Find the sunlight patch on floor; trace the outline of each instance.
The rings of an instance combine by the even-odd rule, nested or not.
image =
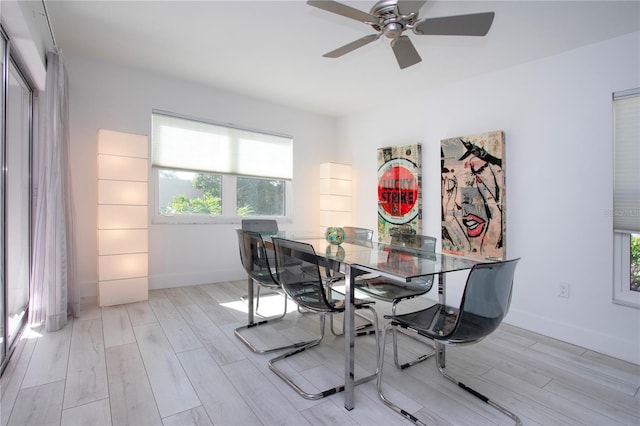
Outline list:
[[[258,314],[263,317],[270,317],[280,315],[283,313],[284,305],[284,297],[279,294],[264,294],[260,296]],[[238,300],[231,302],[221,303],[222,306],[245,313],[248,313],[248,306],[246,300]],[[290,300],[287,302],[287,313],[293,312],[297,310],[296,304]]]
[[[34,330],[36,329],[40,329],[44,327],[45,326],[40,324],[37,324],[33,325],[27,325],[24,330],[20,337],[20,339],[36,339],[43,336],[42,335],[39,331]]]

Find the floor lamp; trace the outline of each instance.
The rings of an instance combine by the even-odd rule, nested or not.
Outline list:
[[[108,306],[148,300],[148,141],[147,136],[100,129],[98,133],[98,216],[97,220],[98,246],[98,296],[99,306]]]

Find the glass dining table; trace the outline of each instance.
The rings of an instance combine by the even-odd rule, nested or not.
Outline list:
[[[320,264],[344,274],[345,278],[344,346],[345,350],[345,408],[351,411],[354,407],[355,323],[354,312],[355,277],[363,273],[371,273],[403,283],[407,283],[428,276],[438,276],[438,302],[446,305],[446,273],[467,270],[484,261],[441,253],[426,253],[413,248],[393,246],[385,243],[374,242],[370,247],[346,243],[337,246],[330,244],[323,238],[313,234],[288,231],[282,231],[275,235],[262,235],[266,246],[270,245],[272,236],[312,244]],[[436,343],[436,350],[441,352],[441,364],[445,362],[444,345]],[[253,284],[249,281],[249,300],[252,300]],[[249,323],[253,323],[253,310],[250,302]]]

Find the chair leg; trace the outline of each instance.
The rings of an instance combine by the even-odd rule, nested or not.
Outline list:
[[[436,356],[436,365],[441,374],[446,378],[468,392],[499,411],[511,418],[515,422],[516,426],[522,425],[520,418],[514,413],[508,409],[504,406],[496,402],[491,400],[487,397],[474,389],[467,386],[446,372],[440,361],[441,353],[440,351],[437,351]]]
[[[299,305],[297,305],[297,310],[300,315],[307,315],[312,314],[316,314],[318,313],[310,310],[306,310]]]
[[[371,329],[365,330],[374,325],[369,319],[360,313],[356,312],[355,315],[366,320],[368,322],[355,328],[356,333],[356,337],[364,336],[374,334],[375,330]],[[332,314],[329,320],[330,322],[330,330],[334,336],[339,337],[344,335],[344,330],[340,333],[335,330],[334,323],[334,318]]]
[[[412,422],[419,425],[428,426],[415,416],[414,416],[391,401],[382,393],[382,383],[386,337],[387,333],[391,327],[396,328],[389,324],[382,330],[382,335],[380,345],[378,363],[377,389],[380,400],[393,410]]]
[[[254,313],[255,312],[257,314],[259,308],[260,294],[261,290],[261,286],[258,285],[256,289],[255,309]]]
[[[310,393],[305,391],[279,369],[275,365],[277,362],[302,352],[319,344],[324,337],[326,313],[320,313],[321,317],[320,319],[321,335],[317,340],[300,348],[294,349],[274,358],[269,361],[269,368],[279,377],[295,390],[301,396],[306,399],[313,400],[319,399],[344,391],[345,387],[344,384],[316,393]],[[374,317],[376,340],[377,355],[379,356],[379,352],[380,348],[379,343],[378,326],[377,315],[371,306],[364,309],[371,309],[374,313]],[[378,376],[378,369],[376,365],[376,371],[371,375],[355,380],[354,384],[357,385],[372,380]]]
[[[389,323],[383,330],[382,335],[378,368],[377,388],[379,397],[386,405],[406,418],[416,424],[426,426],[426,424],[416,417],[389,400],[382,392],[382,384],[386,335],[389,330],[396,327]],[[501,405],[493,401],[471,388],[465,385],[454,378],[444,371],[444,367],[441,367],[440,360],[441,352],[436,350],[436,363],[441,374],[446,378],[456,384],[460,387],[511,418],[515,422],[516,426],[521,426],[522,424],[518,416]]]
[[[298,348],[306,345],[314,341],[297,342],[292,344],[271,348],[261,349],[252,344],[246,337],[241,334],[243,330],[274,323],[282,320],[287,312],[287,301],[288,297],[284,294],[284,313],[279,316],[252,323],[247,324],[243,326],[237,327],[234,331],[235,336],[247,346],[253,353],[263,354],[285,349]],[[257,291],[259,292],[259,287]]]
[[[406,333],[396,327],[394,327],[392,336],[393,340],[393,346],[394,362],[397,368],[401,369],[405,369],[422,362],[428,359],[436,354],[435,345],[433,350],[414,359],[408,362],[402,364],[399,362],[398,351],[398,333],[402,333],[402,334],[415,340],[423,344],[425,343],[424,340],[420,339],[416,337],[412,334]],[[396,303],[392,303],[392,314],[396,316]]]
[[[430,358],[436,354],[435,348],[430,352],[419,356],[411,361],[404,363],[400,363],[399,359],[398,352],[397,338],[398,334],[402,334],[425,345],[425,341],[418,339],[410,334],[405,333],[400,330],[394,329],[392,336],[393,340],[393,344],[394,362],[397,368],[402,369],[406,369],[412,366],[422,362]]]
[[[355,328],[356,333],[356,337],[373,334],[374,330],[368,330],[362,333],[360,332],[372,326],[373,324],[370,320],[359,312],[355,312],[354,314],[364,319],[368,322],[359,326]],[[344,330],[340,333],[335,330],[334,323],[334,317],[332,314],[330,317],[330,330],[334,336],[339,337],[344,334]],[[332,295],[333,291],[331,283],[326,283],[327,292],[327,296],[328,300],[332,300]]]
[[[256,288],[255,307],[254,309],[255,315],[265,318],[264,316],[259,314],[258,311],[259,306],[261,289],[262,285],[257,285]],[[267,294],[270,295],[282,295],[284,298],[284,309],[283,314],[278,317],[274,317],[269,319],[273,320],[277,318],[281,318],[285,316],[287,312],[287,296],[282,292],[277,291],[273,291]],[[251,302],[248,299],[248,295],[244,295],[240,299],[244,302],[246,301],[247,303]]]

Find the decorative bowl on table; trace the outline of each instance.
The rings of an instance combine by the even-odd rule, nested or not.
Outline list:
[[[325,237],[326,241],[333,245],[340,245],[344,241],[345,237],[345,233],[343,228],[339,227],[328,227],[325,232]]]

